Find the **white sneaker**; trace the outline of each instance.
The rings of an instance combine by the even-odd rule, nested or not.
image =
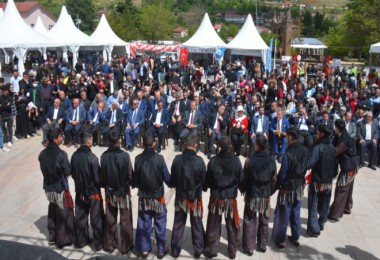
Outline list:
[[[19,140],[17,137],[13,136],[12,140],[13,142]]]
[[[9,152],[10,150],[4,147],[2,148],[0,148],[1,151],[4,152]]]
[[[31,135],[28,134],[27,137],[27,139],[31,138]]]
[[[12,143],[10,142],[8,142],[8,147],[12,147]]]

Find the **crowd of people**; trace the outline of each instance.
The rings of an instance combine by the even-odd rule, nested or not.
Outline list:
[[[290,222],[291,232],[288,240],[298,247],[301,233],[300,212],[304,190],[308,183],[308,215],[307,234],[312,237],[319,236],[327,221],[336,222],[345,214],[351,214],[354,178],[360,168],[364,166],[368,151],[368,167],[374,171],[379,164],[379,132],[380,92],[377,71],[372,69],[368,75],[353,64],[348,68],[331,70],[326,74],[312,66],[306,69],[299,65],[295,76],[286,64],[268,74],[260,62],[253,60],[227,62],[220,65],[215,61],[205,68],[190,60],[187,66],[168,58],[163,64],[157,56],[136,58],[116,57],[110,62],[104,62],[100,55],[91,65],[81,61],[71,70],[68,63],[52,57],[46,62],[40,62],[36,71],[25,72],[21,79],[16,70],[7,85],[1,80],[0,113],[1,117],[0,148],[6,152],[14,141],[38,134],[42,135],[43,150],[39,158],[44,179],[44,189],[50,203],[48,215],[49,242],[61,247],[74,243],[77,248],[91,243],[88,233],[88,216],[90,212],[94,249],[112,252],[117,248],[117,215],[120,214],[120,253],[125,254],[135,247],[138,255],[146,258],[151,250],[152,219],[154,222],[159,259],[169,252],[165,244],[166,210],[163,184],[176,189],[175,214],[171,244],[171,253],[175,258],[180,255],[186,216],[190,214],[194,252],[196,258],[203,254],[210,259],[218,254],[222,214],[225,215],[228,240],[228,254],[233,260],[240,245],[239,235],[240,221],[236,198],[239,190],[245,195],[242,244],[243,252],[251,256],[258,243],[258,250],[265,253],[269,237],[268,219],[271,213],[270,197],[278,191],[272,239],[279,248],[284,248],[287,228]],[[175,158],[170,170],[159,153],[168,146],[168,138],[173,138],[175,148],[183,152]],[[135,242],[133,236],[130,188],[138,188],[139,208]],[[201,192],[209,189],[210,193],[206,231],[202,223],[203,205]],[[59,146],[64,140],[65,146],[78,148],[70,160]],[[97,145],[108,147],[99,160],[91,151],[91,147]],[[133,167],[128,151],[134,150],[136,144],[144,150],[136,157]],[[75,182],[75,204],[71,197],[67,179],[71,175]],[[209,161],[207,165],[196,153],[200,150],[202,141]],[[330,206],[333,178],[337,178],[334,201]],[[100,189],[105,188],[105,214]],[[247,158],[244,165],[239,161],[243,151]],[[281,166],[277,173],[276,160]]]

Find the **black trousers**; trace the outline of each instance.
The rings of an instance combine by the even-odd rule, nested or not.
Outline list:
[[[242,134],[232,134],[232,136],[231,137],[234,148],[234,151],[238,154],[242,153],[241,152],[241,148],[244,142],[244,137],[245,137],[244,133]]]
[[[96,250],[100,250],[103,245],[103,219],[104,217],[103,204],[102,200],[93,199],[93,198],[84,200],[80,199],[80,196],[77,192],[75,203],[75,215],[74,219],[75,225],[75,234],[74,245],[80,248],[88,244],[90,240],[89,235],[88,228],[88,217],[90,213],[91,226],[93,231],[93,242]]]
[[[344,187],[336,187],[335,192],[334,200],[329,210],[329,215],[328,213],[329,218],[340,218],[343,216],[344,210],[351,211],[353,204],[352,194],[353,194],[354,181],[351,182],[351,183]]]
[[[132,209],[113,207],[109,202],[106,206],[106,210],[104,228],[104,249],[110,251],[118,247],[117,230],[117,217],[119,211],[120,213],[120,227],[121,253],[124,254],[131,250],[133,246],[133,242]]]
[[[98,140],[98,131],[102,130],[101,129],[101,125],[99,124],[96,125],[92,124],[88,124],[85,128],[85,132],[91,133],[93,136],[93,142],[97,144],[101,140]]]
[[[187,218],[187,213],[180,207],[179,211],[175,211],[174,221],[173,225],[171,243],[171,247],[173,255],[179,255],[182,249],[183,236]],[[192,238],[192,242],[194,250],[194,254],[201,254],[204,249],[204,241],[205,233],[201,217],[196,217],[190,213],[191,232]]]
[[[218,254],[219,250],[221,231],[221,227],[222,215],[217,212],[213,213],[209,212],[207,220],[206,236],[205,243],[205,252],[210,255]],[[239,235],[239,230],[236,226],[233,219],[229,216],[225,216],[225,220],[227,232],[228,246],[228,253],[231,255],[235,255],[237,251],[240,246]]]
[[[307,151],[311,151],[313,144],[313,138],[310,132],[308,131],[299,131],[298,142],[305,145],[305,147],[309,150]]]
[[[1,122],[1,126],[3,133],[4,139],[4,143],[11,142],[12,142],[13,132],[13,118],[11,115],[10,117],[2,118]]]
[[[243,250],[248,251],[254,251],[256,247],[256,239],[260,249],[265,249],[268,243],[269,233],[268,220],[270,219],[266,215],[261,213],[257,213],[252,210],[246,205],[244,210],[243,229],[243,234],[242,238]]]
[[[48,210],[48,222],[49,242],[55,242],[56,246],[60,248],[73,242],[74,232],[74,212],[72,208],[67,208],[61,209],[58,205],[53,203],[49,203]]]

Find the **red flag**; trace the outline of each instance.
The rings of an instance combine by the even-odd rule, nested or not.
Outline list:
[[[330,68],[331,56],[325,56],[324,61],[324,70],[326,78],[328,77],[330,70]]]
[[[298,64],[297,60],[298,54],[294,54],[292,59],[292,63],[291,74],[293,78],[296,78],[297,76],[297,70]]]
[[[187,48],[181,48],[180,51],[180,61],[184,64],[185,68],[187,66],[189,53]]]

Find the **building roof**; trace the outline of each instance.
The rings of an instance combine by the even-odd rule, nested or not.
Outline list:
[[[260,32],[271,32],[271,29],[267,27],[263,26],[256,26],[257,30]]]
[[[222,28],[223,24],[215,24],[214,27],[215,30],[218,30]]]
[[[38,2],[15,2],[16,7],[19,12],[21,15],[22,16],[26,13],[30,11],[34,8],[39,8],[48,16],[54,21],[56,22],[57,20],[57,18],[49,12],[47,11],[45,7]],[[0,8],[4,10],[5,8],[7,3],[0,3]]]
[[[327,48],[324,43],[319,40],[315,38],[293,38],[291,41],[291,46],[294,48],[307,48],[314,49],[323,48]]]
[[[187,31],[188,29],[189,28],[182,27],[178,27],[174,29],[173,32],[176,33],[180,33],[184,31]]]

